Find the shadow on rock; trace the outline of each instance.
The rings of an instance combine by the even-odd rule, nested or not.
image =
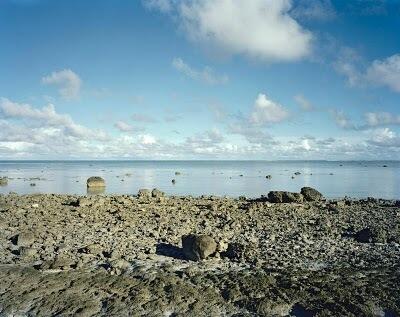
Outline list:
[[[185,259],[182,248],[169,244],[165,243],[160,243],[156,245],[156,254],[174,258],[177,259]]]

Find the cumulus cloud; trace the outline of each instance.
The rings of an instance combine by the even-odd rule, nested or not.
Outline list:
[[[388,128],[384,128],[380,129],[376,129],[373,133],[372,137],[368,142],[376,146],[383,147],[389,147],[400,148],[400,137],[393,131]]]
[[[333,109],[330,111],[334,119],[336,124],[341,128],[346,129],[355,129],[355,125],[353,123],[346,115],[343,111],[335,110],[337,109]]]
[[[371,83],[382,86],[387,86],[392,90],[396,92],[400,92],[400,54],[396,54],[382,60],[374,60],[367,70],[365,76]]]
[[[366,125],[370,127],[373,127],[385,125],[400,125],[400,115],[396,115],[391,113],[385,112],[369,112],[365,114],[365,117]]]
[[[249,119],[251,123],[258,125],[277,123],[286,120],[289,116],[289,112],[281,105],[271,100],[264,94],[259,94],[255,102]]]
[[[224,84],[228,82],[229,78],[227,75],[220,75],[216,74],[214,70],[207,66],[202,70],[196,70],[186,63],[180,58],[174,58],[172,62],[172,66],[178,71],[183,74],[192,79],[206,83],[211,85]]]
[[[342,50],[337,61],[334,64],[336,71],[345,76],[350,86],[385,86],[395,92],[400,92],[400,54],[396,54],[382,59],[377,59],[373,61],[368,65],[365,65],[359,55],[352,49],[347,48]]]
[[[61,97],[68,100],[75,99],[79,97],[82,81],[78,75],[69,69],[65,69],[60,71],[54,72],[49,75],[42,78],[42,83],[48,85],[55,85],[59,87],[58,91]]]
[[[291,1],[287,0],[254,0],[250,1],[244,0],[201,0],[161,1],[148,0],[144,2],[147,7],[156,8],[163,12],[173,12],[173,16],[177,19],[180,27],[191,41],[203,44],[208,48],[213,47],[229,54],[246,56],[268,62],[281,61],[293,61],[301,59],[309,55],[312,50],[313,34],[304,28],[290,15]]]
[[[315,108],[311,102],[305,97],[301,94],[299,94],[294,97],[295,100],[303,111],[311,111],[315,110]]]
[[[129,124],[123,121],[117,121],[113,126],[121,132],[127,132],[125,133],[132,132],[141,132],[145,130],[145,128],[141,127],[136,127]]]

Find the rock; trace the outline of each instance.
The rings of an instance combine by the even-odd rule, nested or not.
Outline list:
[[[151,198],[152,195],[150,190],[148,189],[139,189],[138,194],[137,192],[137,197],[141,199],[146,199]]]
[[[94,176],[87,179],[87,187],[105,187],[105,180],[102,178],[98,176]]]
[[[154,188],[151,193],[151,196],[154,198],[160,198],[165,196],[165,193],[155,188]]]
[[[268,175],[267,174],[266,179],[271,179],[272,177],[272,175]]]
[[[386,232],[381,228],[364,228],[356,233],[355,237],[356,241],[360,242],[361,243],[386,243],[387,241]]]
[[[273,203],[302,203],[303,201],[303,195],[298,193],[287,192],[283,191],[270,191],[268,194],[268,200]]]
[[[30,183],[31,188],[32,187],[36,186],[36,184],[34,183]]]
[[[36,257],[38,253],[36,249],[29,247],[22,247],[19,249],[19,253],[21,257],[28,258],[32,258]]]
[[[186,257],[190,260],[197,261],[202,259],[206,259],[208,257],[212,254],[216,252],[217,245],[214,239],[209,236],[205,235],[200,235],[190,234],[182,237],[182,242],[183,252]]]
[[[69,268],[76,263],[74,260],[68,257],[62,256],[57,256],[55,260],[51,263],[50,268],[52,269]]]
[[[323,195],[320,192],[313,188],[309,187],[305,187],[301,188],[301,193],[306,201],[318,201],[323,199]]]
[[[294,175],[301,175],[301,173],[299,172],[295,172]]]
[[[181,175],[181,173],[177,171],[176,170],[175,175]]]
[[[89,254],[95,255],[99,255],[103,253],[103,248],[98,244],[94,244],[96,243],[88,245],[84,248],[84,251]]]
[[[8,184],[8,178],[6,177],[0,177],[0,186],[4,186]]]
[[[33,233],[29,232],[23,232],[19,234],[17,238],[17,245],[20,247],[28,247],[32,245],[35,241],[35,237],[34,237]]]
[[[176,182],[175,178],[174,180],[173,178],[171,182],[173,183],[171,184],[173,184],[177,183]]]

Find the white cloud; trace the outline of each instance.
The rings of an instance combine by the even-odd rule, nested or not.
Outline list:
[[[135,128],[131,125],[123,121],[117,121],[113,126],[122,132],[132,132],[134,129]]]
[[[60,71],[56,72],[42,78],[42,83],[49,85],[55,85],[59,87],[58,93],[65,99],[75,99],[79,97],[82,81],[78,75],[69,69],[65,69]]]
[[[224,84],[228,82],[229,78],[227,75],[219,75],[215,73],[213,69],[207,66],[202,70],[196,70],[186,63],[180,58],[174,58],[172,62],[172,66],[178,71],[182,73],[188,77],[195,80],[201,81],[205,83],[213,85],[220,84]]]
[[[384,128],[380,129],[376,129],[373,133],[372,137],[368,142],[376,146],[383,147],[391,147],[400,148],[400,137],[393,131],[388,128]]]
[[[331,20],[336,18],[337,14],[335,9],[333,5],[330,0],[298,0],[294,5],[294,7],[291,13],[292,16],[299,19],[312,20],[322,21]]]
[[[255,102],[249,119],[251,123],[258,125],[277,123],[286,120],[289,116],[289,112],[281,105],[271,100],[264,94],[259,94]]]
[[[355,129],[355,125],[352,122],[345,114],[343,111],[335,110],[337,109],[333,109],[330,111],[336,123],[340,128],[347,129]]]
[[[369,112],[365,114],[366,125],[370,127],[373,127],[385,125],[400,125],[400,115],[396,115],[391,113],[385,112],[379,112],[375,113],[371,112]]]
[[[372,61],[369,65],[365,65],[355,51],[349,48],[343,48],[338,59],[334,64],[336,71],[346,77],[350,86],[385,86],[396,92],[400,92],[400,54],[396,54],[380,60],[378,59]]]
[[[143,5],[148,9],[155,9],[165,13],[172,11],[173,7],[173,1],[171,0],[142,0]]]
[[[299,105],[301,109],[301,110],[306,111],[311,111],[315,110],[315,109],[311,102],[301,94],[299,94],[294,97],[295,100]]]
[[[160,5],[159,1],[151,1],[147,4],[155,2],[151,7],[164,12],[174,11],[173,15],[178,21],[180,29],[184,31],[189,39],[197,43],[202,43],[208,48],[215,48],[229,54],[246,56],[268,62],[281,61],[294,61],[306,57],[311,53],[313,37],[312,33],[304,28],[290,15],[291,5],[291,0],[183,0],[181,1],[167,1],[169,5]]]
[[[151,135],[146,134],[144,135],[140,135],[139,137],[141,144],[146,145],[151,145],[156,143],[156,141],[155,137]]]
[[[374,60],[368,68],[366,72],[366,77],[371,83],[382,86],[386,86],[396,92],[400,92],[400,54],[396,54],[382,60]]]

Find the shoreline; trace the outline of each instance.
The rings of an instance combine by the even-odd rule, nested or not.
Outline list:
[[[4,284],[0,288],[0,315],[18,314],[49,315],[60,313],[65,315],[100,316],[115,315],[192,316],[284,316],[290,314],[297,316],[325,316],[339,312],[344,316],[371,316],[380,311],[389,316],[400,315],[400,287],[396,281],[400,276],[400,210],[398,201],[382,199],[354,199],[326,200],[321,197],[314,201],[275,203],[271,202],[282,194],[255,199],[208,196],[168,196],[158,191],[153,195],[146,192],[139,195],[98,195],[88,196],[53,194],[0,195],[0,276]],[[209,235],[216,243],[215,252],[202,261],[190,261],[182,248],[182,237],[189,234]]]

